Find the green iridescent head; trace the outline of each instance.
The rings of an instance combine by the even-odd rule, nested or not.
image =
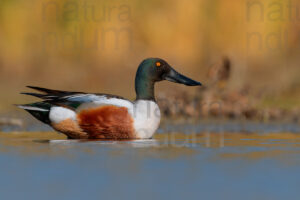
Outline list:
[[[193,80],[179,73],[172,68],[167,62],[162,59],[158,58],[146,58],[139,66],[136,74],[135,83],[135,87],[137,98],[138,99],[151,100],[155,100],[154,91],[154,84],[159,81],[166,80],[177,83],[183,84],[189,86],[199,86],[202,84],[201,83]]]

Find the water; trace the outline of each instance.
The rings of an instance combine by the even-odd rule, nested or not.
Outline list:
[[[157,134],[153,140],[129,141],[91,141],[65,140],[63,135],[52,132],[16,132],[14,133],[0,133],[0,199],[132,199],[250,199],[298,199],[300,195],[300,176],[299,172],[300,162],[300,134],[294,133],[192,133],[188,134],[178,133],[165,133]]]

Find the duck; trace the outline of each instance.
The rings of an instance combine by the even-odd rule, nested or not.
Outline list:
[[[155,98],[155,94],[154,87],[155,83],[165,80],[189,86],[201,86],[201,83],[185,76],[174,70],[165,60],[158,58],[147,58],[140,63],[137,70],[135,80],[135,85],[136,99],[132,101],[122,97],[115,95],[100,93],[90,93],[55,90],[32,86],[26,86],[39,92],[35,93],[22,92],[21,94],[33,96],[42,99],[42,101],[26,104],[17,104],[18,107],[25,110],[38,120],[50,126],[56,131],[65,134],[68,139],[107,139],[111,140],[134,139],[150,139],[159,127],[161,116],[160,110]]]

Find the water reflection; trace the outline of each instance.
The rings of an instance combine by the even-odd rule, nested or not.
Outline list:
[[[66,145],[77,146],[75,145],[87,146],[102,145],[100,146],[106,145],[110,145],[116,148],[120,147],[124,147],[141,148],[155,147],[159,146],[159,142],[155,139],[149,139],[145,140],[126,140],[122,141],[102,140],[35,140],[34,142],[48,143],[51,145]]]
[[[209,199],[297,199],[300,194],[299,190],[300,144],[300,135],[295,133],[266,133],[262,134],[248,133],[197,133],[184,134],[180,133],[158,134],[152,140],[110,141],[67,140],[64,136],[53,132],[41,133],[18,132],[14,133],[0,133],[0,173],[1,177],[0,186],[0,199],[51,199],[84,199],[88,193],[89,197],[113,199],[119,198],[126,199],[155,199],[161,196],[172,199],[181,199],[186,198],[199,199],[199,197]]]
[[[240,157],[251,159],[260,159],[266,157],[272,157],[281,156],[285,154],[298,154],[300,149],[300,134],[290,133],[270,133],[266,134],[244,133],[203,133],[199,134],[193,133],[189,134],[173,133],[157,134],[154,139],[142,140],[123,140],[119,141],[101,140],[67,140],[63,135],[52,132],[43,132],[39,133],[35,132],[17,133],[0,133],[0,152],[16,152],[29,155],[44,154],[52,155],[55,154],[62,156],[71,152],[81,152],[117,151],[119,150],[125,152],[135,148],[139,149],[136,153],[146,156],[152,156],[166,158],[169,153],[173,159],[178,155],[179,157],[183,155],[187,156],[202,153],[208,151],[214,152],[220,159],[228,158],[232,159]]]

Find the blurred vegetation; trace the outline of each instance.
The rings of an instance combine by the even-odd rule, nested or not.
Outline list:
[[[189,76],[206,84],[210,82],[209,72],[212,66],[219,62],[225,57],[229,59],[232,67],[230,78],[226,84],[227,90],[240,90],[246,87],[250,90],[250,94],[256,104],[262,107],[283,107],[287,109],[299,108],[300,62],[299,51],[300,17],[296,10],[300,8],[300,3],[294,0],[289,8],[290,1],[282,0],[241,1],[209,0],[166,0],[162,1],[154,0],[149,1],[127,0],[18,0],[0,0],[0,112],[15,109],[11,104],[32,101],[32,97],[22,97],[19,92],[25,90],[25,85],[34,85],[65,90],[79,90],[91,92],[102,92],[122,95],[128,98],[134,98],[134,77],[137,66],[145,57],[161,57],[168,61],[175,69]],[[187,88],[169,83],[162,83],[157,88],[157,93],[166,94],[174,88],[178,92],[186,90],[193,95],[202,91],[195,88]]]

